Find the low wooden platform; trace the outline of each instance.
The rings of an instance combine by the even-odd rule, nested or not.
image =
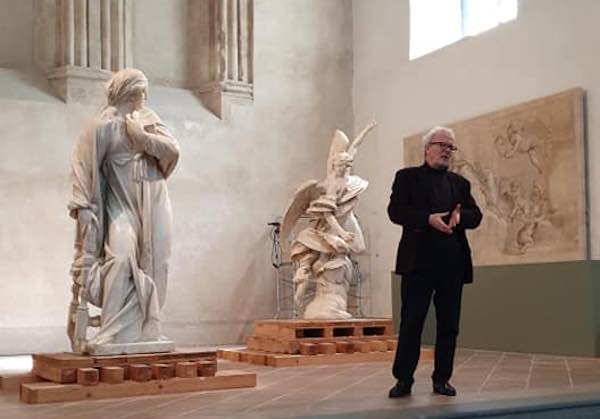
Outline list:
[[[224,349],[217,352],[218,357],[226,360],[278,367],[347,363],[384,362],[393,360],[396,347],[397,339],[393,332],[392,319],[365,318],[365,319],[333,320],[256,320],[254,335],[247,337],[247,347],[243,349]],[[434,354],[429,350],[422,350],[422,359],[432,359]]]
[[[119,366],[127,370],[130,364],[145,364],[166,363],[173,364],[178,362],[191,361],[199,362],[202,361],[211,361],[216,366],[216,352],[212,351],[192,352],[184,352],[178,351],[176,352],[140,354],[89,356],[70,353],[62,353],[32,354],[33,366],[32,373],[37,376],[49,381],[64,384],[77,382],[77,370],[83,368],[93,368],[97,369],[110,366]]]
[[[154,380],[139,382],[129,380],[117,384],[99,383],[93,386],[77,384],[59,384],[51,382],[45,382],[25,384],[21,386],[20,398],[22,402],[32,404],[86,400],[129,397],[134,396],[167,394],[211,390],[256,387],[256,373],[225,371],[211,377],[175,378],[164,380]]]
[[[33,354],[33,373],[14,378],[6,384],[14,385],[20,381],[20,398],[23,403],[43,403],[149,395],[250,387],[256,387],[256,373],[229,371],[217,373],[217,355],[215,351],[193,352],[178,351],[165,353],[90,356],[67,353]]]

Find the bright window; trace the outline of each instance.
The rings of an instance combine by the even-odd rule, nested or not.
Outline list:
[[[410,60],[414,59],[446,46],[468,36],[473,36],[490,29],[502,23],[512,20],[517,17],[518,7],[517,0],[410,0]]]

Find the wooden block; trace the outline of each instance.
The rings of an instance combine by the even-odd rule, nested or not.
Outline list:
[[[246,351],[242,351],[240,352],[239,353],[239,362],[249,362],[248,359],[248,353]]]
[[[214,377],[176,378],[170,380],[158,381],[154,380],[143,382],[128,381],[118,384],[108,384],[102,383],[93,387],[74,384],[59,384],[46,382],[38,383],[23,384],[20,395],[21,401],[31,404],[73,401],[88,399],[99,399],[176,393],[239,388],[256,387],[256,374],[236,371],[225,371]]]
[[[141,382],[148,381],[152,379],[152,369],[149,365],[145,364],[130,364],[129,369],[130,379],[134,381]]]
[[[44,381],[42,378],[38,377],[32,373],[24,373],[20,374],[6,374],[0,375],[0,390],[14,392],[19,391],[21,384],[39,382]]]
[[[152,371],[152,378],[158,380],[164,380],[172,378],[175,376],[175,364],[160,363],[156,363],[151,365]]]
[[[98,369],[94,368],[77,368],[77,383],[84,386],[93,386],[98,384],[99,380],[99,373]]]
[[[106,383],[115,384],[123,382],[125,378],[125,369],[121,366],[105,366],[100,368],[100,381]]]
[[[297,341],[290,341],[285,345],[286,347],[284,352],[290,354],[299,354],[300,352],[300,343]]]
[[[130,380],[130,365],[128,364],[121,364],[123,365],[119,365],[122,369],[123,367],[124,375],[124,380]]]
[[[215,376],[217,369],[217,365],[216,361],[201,361],[199,362],[198,363],[198,375],[202,377],[210,377]]]
[[[385,341],[377,340],[373,340],[369,342],[370,344],[370,348],[372,352],[383,352],[387,351],[387,344]]]
[[[262,353],[249,353],[248,356],[248,362],[253,364],[262,365],[266,365],[266,354]]]
[[[175,373],[176,377],[184,378],[188,378],[197,377],[198,363],[194,361],[183,361],[175,363]]]
[[[397,346],[397,340],[393,339],[388,339],[387,341],[386,339],[387,349],[389,351],[395,351]]]
[[[367,341],[353,341],[355,352],[366,353],[370,352],[371,348],[370,343]]]
[[[354,351],[354,346],[352,342],[344,341],[339,341],[337,342],[336,343],[336,352],[341,353],[353,353]]]
[[[335,354],[336,352],[336,347],[335,343],[327,342],[322,342],[318,344],[319,353],[324,354]]]
[[[319,347],[317,344],[309,343],[300,343],[300,354],[305,355],[315,355],[319,353]]]

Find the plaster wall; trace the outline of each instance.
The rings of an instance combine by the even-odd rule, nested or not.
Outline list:
[[[34,0],[0,0],[0,10],[2,10],[0,17],[0,67],[7,67],[11,68],[30,65],[32,61],[33,51],[33,16]]]
[[[589,201],[591,228],[591,258],[600,258],[600,224],[596,221],[600,213],[600,170],[595,162],[600,154],[600,111],[600,56],[595,52],[600,35],[595,19],[600,13],[600,3],[593,0],[520,0],[517,19],[474,37],[465,39],[413,61],[408,60],[409,38],[409,0],[383,0],[361,1],[355,0],[353,4],[354,27],[354,86],[353,96],[355,123],[357,127],[374,115],[379,123],[371,141],[364,143],[363,158],[357,163],[357,170],[371,182],[360,209],[371,233],[372,315],[391,315],[389,272],[393,269],[397,244],[402,230],[388,220],[386,211],[395,171],[403,167],[403,138],[437,125],[454,122],[577,86],[587,91],[587,130],[590,190]]]
[[[240,342],[254,319],[272,317],[274,310],[274,272],[270,260],[270,240],[266,223],[281,215],[295,188],[306,179],[323,177],[330,138],[336,127],[352,131],[352,9],[350,0],[255,1],[254,78],[255,100],[250,106],[232,105],[226,120],[219,120],[206,110],[191,92],[174,87],[184,78],[181,26],[184,15],[176,7],[183,1],[134,0],[134,64],[163,85],[151,84],[149,103],[173,130],[181,145],[181,160],[169,183],[174,216],[174,235],[167,302],[163,312],[166,333],[180,345]],[[30,64],[33,51],[27,38],[19,38],[22,28],[3,25],[22,9],[4,0],[0,25],[13,45],[0,43],[0,60],[5,68],[0,69],[0,249],[0,354],[67,350],[65,323],[70,294],[70,269],[74,224],[67,216],[66,206],[69,196],[68,170],[71,148],[78,133],[97,108],[62,103],[51,93],[42,74]],[[166,19],[154,26],[163,36],[159,49],[146,49],[148,32],[157,18]],[[21,20],[33,21],[31,9]],[[175,51],[168,50],[168,43],[174,44]],[[20,65],[4,65],[9,61]]]

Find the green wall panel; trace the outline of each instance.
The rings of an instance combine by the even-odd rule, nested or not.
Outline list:
[[[493,350],[587,356],[598,356],[600,345],[600,261],[578,261],[554,263],[476,267],[474,273],[474,283],[465,286],[463,296],[459,346]],[[399,324],[400,300],[400,276],[392,274],[393,320]],[[435,340],[435,323],[432,303],[424,329],[423,344],[433,344]]]

